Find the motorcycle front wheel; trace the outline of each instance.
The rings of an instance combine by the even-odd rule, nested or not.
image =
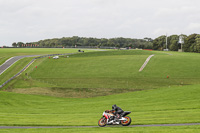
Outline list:
[[[101,127],[102,127],[106,126],[107,120],[105,117],[103,117],[98,121],[98,125]]]
[[[127,116],[123,118],[126,118],[128,120],[122,120],[121,122],[122,126],[127,126],[131,124],[131,118],[129,116]]]

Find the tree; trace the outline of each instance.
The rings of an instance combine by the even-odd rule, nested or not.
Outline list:
[[[73,46],[77,45],[78,41],[79,41],[79,37],[77,36],[72,36],[74,37],[70,38],[72,45]]]
[[[156,50],[163,50],[164,45],[165,47],[166,40],[166,36],[164,35],[161,36],[153,40],[153,49]]]
[[[188,36],[185,40],[185,42],[183,48],[185,52],[195,52],[196,50],[195,44],[196,46],[195,42],[196,40],[195,39],[197,38],[195,38],[197,34],[192,34]]]
[[[115,39],[109,39],[107,43],[109,45],[107,46],[114,47],[119,47],[121,45],[116,43],[115,44]]]
[[[179,36],[177,35],[172,35],[168,37],[168,40],[169,44],[168,44],[170,52],[171,51],[178,51],[179,46],[178,42],[179,40]]]
[[[143,39],[149,42],[153,42],[153,39],[146,37]]]
[[[200,35],[198,35],[200,34],[196,35],[195,39],[197,51],[195,51],[200,53]]]
[[[22,42],[18,42],[17,45],[19,47],[23,47],[24,43]]]
[[[104,38],[102,38],[101,41],[101,46],[107,46],[108,44],[108,39]]]
[[[17,47],[17,43],[15,42],[13,43],[12,44],[13,47]]]

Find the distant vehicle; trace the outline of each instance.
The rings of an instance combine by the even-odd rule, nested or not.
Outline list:
[[[78,52],[83,52],[85,51],[78,50]]]
[[[54,56],[53,59],[59,59],[59,56]]]

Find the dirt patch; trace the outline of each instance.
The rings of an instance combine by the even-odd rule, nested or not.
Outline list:
[[[128,92],[137,91],[141,91],[141,89],[112,89],[98,88],[94,89],[90,88],[61,88],[57,87],[51,88],[43,88],[35,87],[33,88],[21,88],[5,90],[6,91],[18,93],[25,94],[45,95],[57,97],[75,98],[87,98],[91,97],[104,96],[108,95],[124,93]]]

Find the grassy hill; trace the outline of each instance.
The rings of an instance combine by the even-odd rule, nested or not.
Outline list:
[[[200,107],[199,105],[200,101],[199,97],[200,93],[200,85],[189,85],[187,86],[173,87],[127,93],[115,95],[97,97],[89,98],[59,98],[46,96],[18,94],[6,92],[0,92],[0,117],[0,125],[70,125],[97,125],[97,121],[101,116],[103,111],[111,108],[111,105],[115,103],[121,107],[125,110],[132,111],[130,115],[132,119],[132,124],[145,124],[168,123],[193,123],[200,122]],[[188,132],[192,133],[195,132],[199,132],[200,126],[166,127],[137,127],[129,128],[119,126],[121,127],[105,128],[95,128],[73,129],[26,129],[28,130],[20,129],[5,129],[1,131],[8,132],[46,132],[50,133],[57,132],[127,132],[181,132]]]
[[[112,104],[116,104],[127,111],[133,111],[130,115],[132,119],[132,124],[147,124],[170,123],[195,123],[200,122],[200,101],[199,97],[200,93],[200,73],[198,69],[200,62],[199,54],[189,53],[166,52],[146,51],[111,51],[95,52],[73,55],[68,58],[64,56],[57,60],[45,58],[36,60],[33,65],[17,78],[4,88],[4,91],[0,91],[0,125],[96,125],[104,110],[111,109]],[[188,127],[185,126],[181,127],[172,127],[168,128],[164,127],[128,128],[119,128],[119,127],[104,129],[106,128],[78,129],[40,129],[32,130],[32,132],[89,132],[87,131],[100,132],[104,131],[113,132],[137,131],[146,132],[198,132],[200,126],[194,126]],[[139,72],[139,69],[150,54],[155,54],[142,72]],[[14,129],[12,131],[26,132],[24,130]],[[28,72],[28,76],[24,75]],[[38,66],[36,70],[35,66]]]
[[[198,71],[198,67],[200,64],[200,55],[191,53],[179,53],[175,52],[169,53],[150,51],[133,50],[125,51],[112,51],[94,52],[72,55],[68,58],[63,56],[59,60],[49,59],[47,58],[38,60],[25,72],[28,73],[28,77],[23,75],[13,82],[10,87],[12,91],[20,93],[31,94],[42,94],[61,97],[86,97],[101,96],[119,93],[142,90],[153,89],[163,87],[196,84],[200,84],[200,71]],[[142,72],[138,72],[140,68],[146,59],[150,54],[155,54],[146,67]],[[35,66],[39,66],[36,70]]]
[[[16,88],[12,91],[23,93],[32,93],[33,90],[35,94],[36,93],[41,94],[41,92],[45,92],[45,94],[60,96],[59,95],[66,97],[72,96],[73,97],[89,97],[94,96],[111,94],[114,92],[120,93],[134,90],[139,89],[134,87],[136,82],[130,78],[137,74],[139,69],[149,55],[154,52],[148,51],[135,50],[133,51],[111,51],[95,52],[72,55],[67,59],[65,55],[58,60],[44,58],[46,59],[38,59],[26,72],[29,76],[22,76],[15,80],[17,82],[12,84],[9,88]],[[37,66],[37,69],[34,67]],[[80,92],[80,94],[76,94]]]
[[[46,96],[18,94],[6,92],[0,92],[1,97],[0,98],[0,116],[0,125],[96,125],[98,120],[101,116],[103,111],[111,108],[111,105],[116,103],[125,110],[133,112],[129,115],[133,118],[133,124],[144,124],[167,123],[185,123],[200,122],[200,107],[199,105],[200,101],[199,97],[200,93],[200,85],[192,85],[188,86],[184,86],[165,88],[150,90],[127,93],[114,95],[97,97],[89,98],[59,98]]]

